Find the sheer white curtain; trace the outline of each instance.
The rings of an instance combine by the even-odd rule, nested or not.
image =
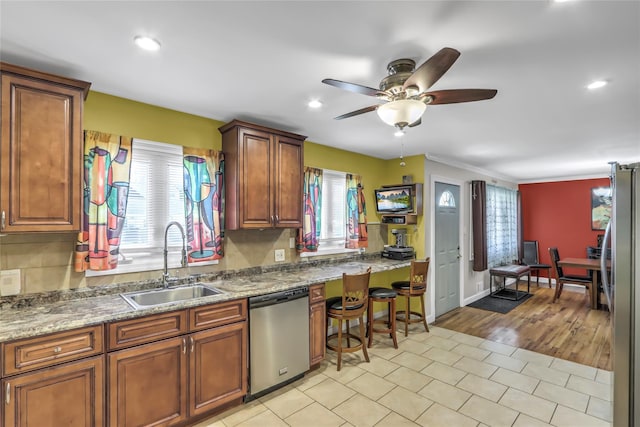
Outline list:
[[[518,259],[518,250],[517,246],[518,238],[518,229],[517,218],[518,214],[517,201],[517,191],[511,189],[490,185],[486,185],[486,208],[487,244],[488,266],[489,268],[502,265],[510,264]]]

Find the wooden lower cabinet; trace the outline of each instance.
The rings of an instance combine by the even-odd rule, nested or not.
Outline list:
[[[242,322],[194,333],[189,337],[190,345],[190,384],[189,415],[194,416],[202,414],[234,400],[243,397],[247,391],[247,330],[246,323]]]
[[[310,304],[310,367],[318,364],[324,360],[326,351],[326,320],[325,301],[324,284],[309,286],[310,298],[309,296]]]
[[[186,399],[188,367],[187,344],[185,337],[176,337],[153,343],[111,353],[108,355],[109,375],[108,398],[109,425],[115,427],[154,425],[174,425],[187,419],[187,403]]]
[[[36,426],[41,427],[52,426],[67,426],[71,427],[100,426],[104,425],[104,356],[97,356],[86,359],[7,378],[2,380],[3,400],[3,426]]]
[[[108,395],[109,425],[113,427],[184,424],[190,418],[204,414],[232,401],[243,397],[247,391],[247,323],[242,321],[130,348],[108,353],[109,378]]]

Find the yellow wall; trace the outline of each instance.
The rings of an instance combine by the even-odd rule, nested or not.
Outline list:
[[[84,129],[100,131],[149,140],[191,147],[221,149],[221,136],[217,129],[225,123],[214,120],[106,94],[91,91],[85,103],[84,116]]]

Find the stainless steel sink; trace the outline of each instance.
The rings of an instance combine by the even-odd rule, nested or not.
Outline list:
[[[193,284],[195,285],[181,287],[157,289],[146,291],[139,291],[120,294],[124,300],[134,308],[137,309],[169,304],[176,302],[221,294],[224,292],[201,284]]]

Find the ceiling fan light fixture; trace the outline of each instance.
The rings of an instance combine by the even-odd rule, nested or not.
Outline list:
[[[589,84],[587,87],[589,90],[593,90],[601,88],[607,85],[609,83],[605,80],[596,80]]]
[[[138,35],[134,37],[134,43],[142,49],[150,51],[154,51],[159,50],[161,46],[159,41],[151,37],[143,36]]]
[[[376,109],[378,116],[387,124],[391,126],[402,128],[420,119],[426,108],[426,104],[418,100],[404,99],[392,101],[382,105]]]

